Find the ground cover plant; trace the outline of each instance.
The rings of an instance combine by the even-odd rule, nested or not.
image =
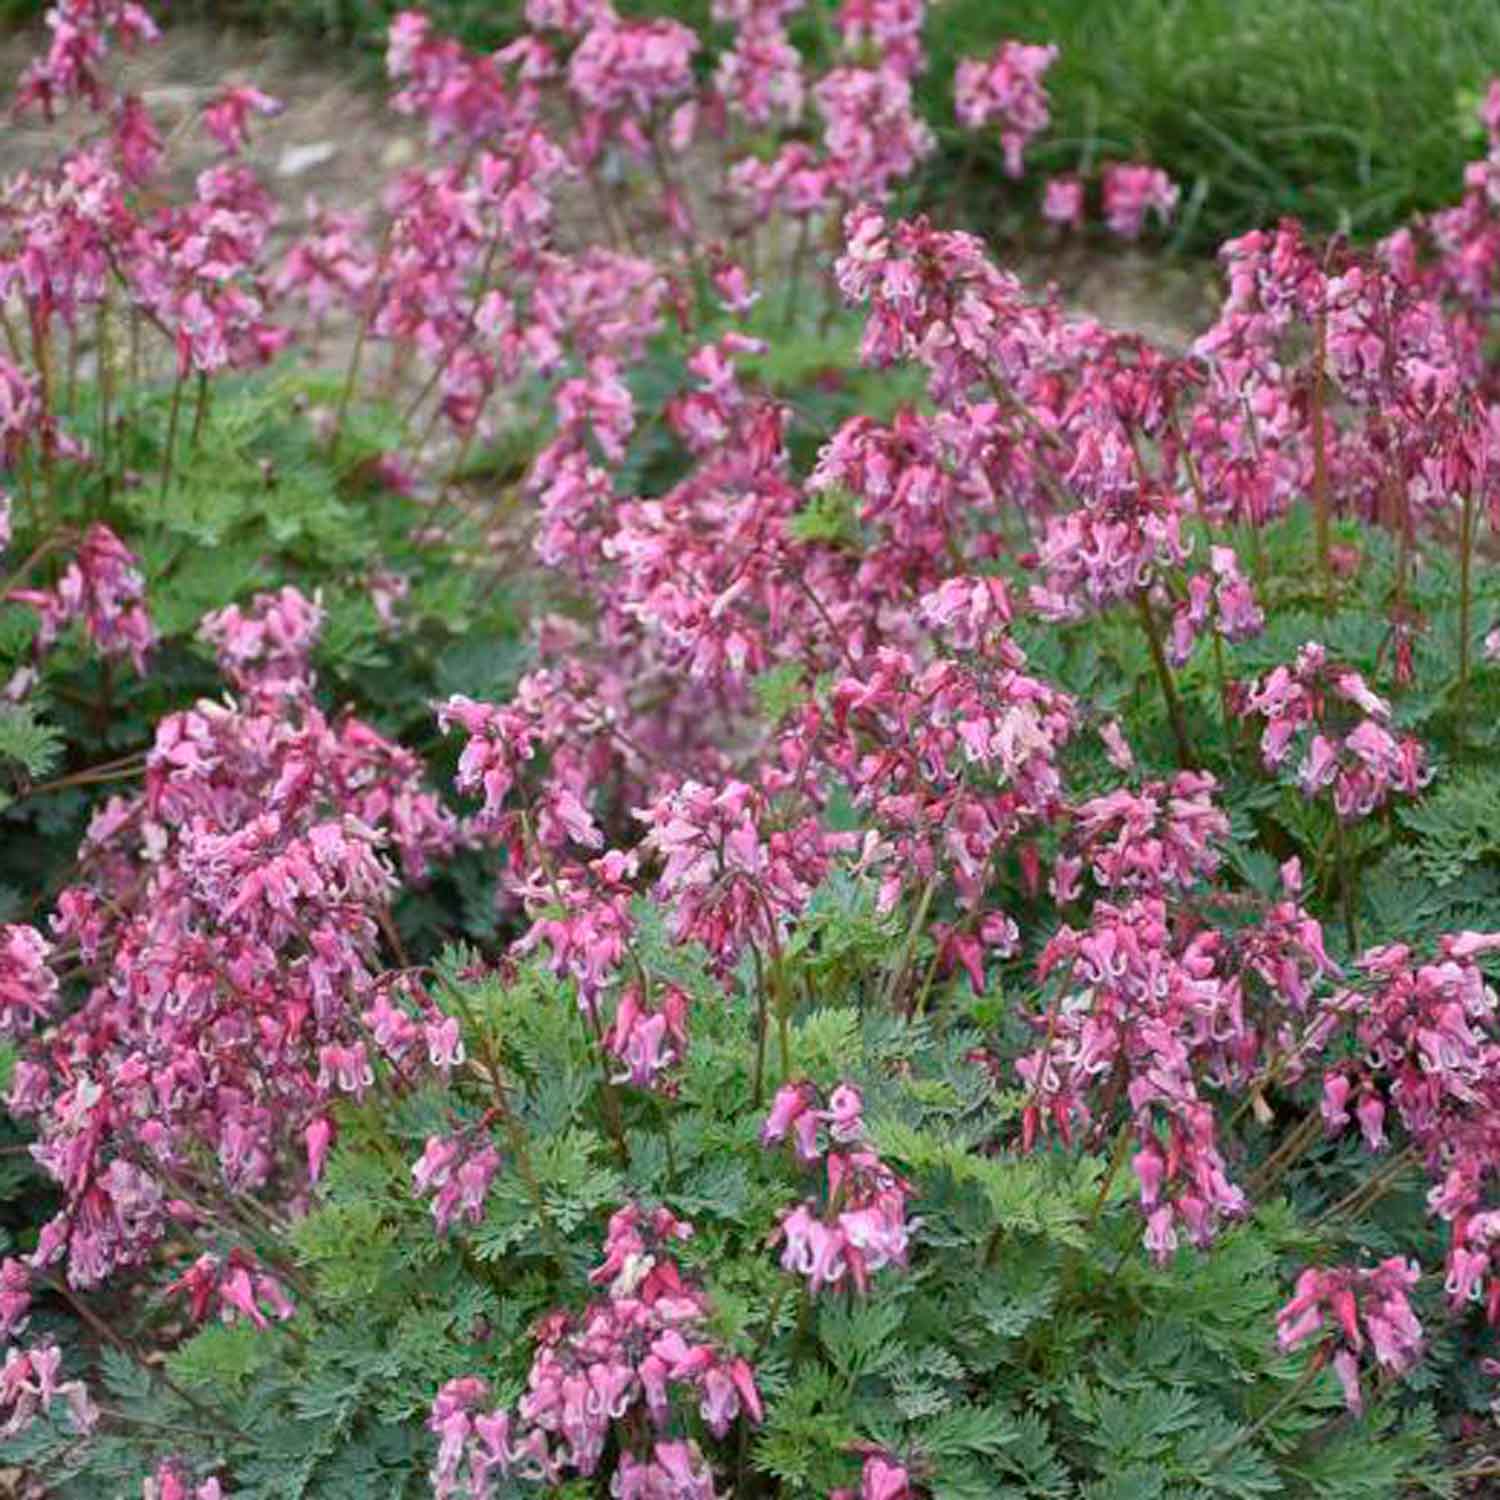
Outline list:
[[[225,156],[177,198],[147,105],[112,88],[113,50],[151,43],[153,20],[127,0],[64,0],[15,106],[57,115],[60,157],[4,190],[0,400],[0,1035],[6,1040],[0,1442],[22,1493],[83,1497],[370,1496],[1340,1497],[1480,1493],[1495,1483],[1500,1263],[1500,730],[1500,447],[1492,299],[1500,240],[1500,85],[1480,105],[1488,145],[1444,209],[1363,252],[1281,222],[1224,245],[1221,314],[1183,354],[1079,316],[1003,269],[976,235],[910,211],[935,138],[914,104],[930,51],[918,0],[848,0],[805,59],[795,0],[718,0],[721,52],[669,17],[617,15],[604,0],[529,0],[524,30],[495,54],[472,52],[411,11],[390,26],[392,106],[427,126],[428,154],[396,172],[367,217],[326,213],[289,245],[275,236],[276,202],[238,156],[276,101],[230,83],[201,117]],[[1027,40],[959,60],[954,114],[1021,182],[1048,132],[1051,48]],[[1130,237],[1182,209],[1169,173],[1124,157],[1037,184],[1051,235],[1094,221]]]

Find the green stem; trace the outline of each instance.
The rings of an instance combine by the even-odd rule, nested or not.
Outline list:
[[[804,215],[801,222],[793,254],[782,318],[783,329],[791,329],[796,311],[811,232],[811,221],[809,216]]]
[[[480,1064],[490,1083],[496,1110],[507,1135],[516,1169],[532,1200],[543,1236],[553,1260],[560,1269],[567,1265],[561,1239],[547,1207],[540,1182],[532,1163],[525,1134],[510,1105],[509,1093],[499,1069],[488,1030],[480,1026],[466,996],[458,986],[446,982],[443,986],[458,1006],[468,1027],[480,1045]]]
[[[66,1301],[77,1315],[100,1337],[138,1364],[147,1375],[158,1379],[191,1409],[211,1423],[218,1424],[220,1431],[227,1430],[242,1440],[247,1435],[231,1421],[226,1413],[202,1402],[180,1386],[161,1367],[149,1363],[135,1346],[124,1338],[71,1289],[62,1276],[48,1277],[46,1284]]]
[[[1277,1399],[1245,1433],[1218,1448],[1210,1455],[1209,1463],[1213,1464],[1238,1448],[1251,1442],[1269,1423],[1307,1390],[1325,1366],[1324,1354],[1320,1350],[1313,1357],[1295,1383]]]
[[[1085,1231],[1092,1231],[1096,1225],[1106,1203],[1109,1193],[1122,1166],[1128,1150],[1132,1125],[1128,1119],[1120,1128],[1106,1173],[1101,1183],[1099,1192],[1085,1224]]]
[[[1456,748],[1460,758],[1466,753],[1468,691],[1470,671],[1472,586],[1472,560],[1475,526],[1475,509],[1472,494],[1466,494],[1463,500],[1460,545],[1460,594],[1458,698],[1456,712]]]
[[[1346,836],[1342,820],[1335,809],[1333,837],[1342,915],[1348,944],[1352,955],[1360,951],[1355,898],[1355,886],[1356,874],[1348,858]]]
[[[752,1092],[752,1107],[758,1111],[764,1103],[764,1081],[767,1034],[769,1027],[769,1014],[763,962],[758,946],[752,942],[750,948],[756,975],[757,1009],[756,1044]]]
[[[908,931],[899,962],[891,971],[881,997],[882,1010],[892,1007],[914,959],[916,948],[939,881],[939,876],[935,872],[925,884]]]
[[[110,457],[110,439],[113,367],[113,359],[109,325],[112,302],[106,285],[105,297],[96,314],[96,341],[98,348],[98,429],[99,469],[103,482],[105,504],[109,502],[112,471]]]
[[[1420,1154],[1416,1146],[1412,1145],[1405,1148],[1380,1172],[1346,1195],[1322,1214],[1313,1224],[1312,1228],[1315,1233],[1350,1211],[1367,1209],[1390,1191],[1409,1166],[1418,1160]]]
[[[1334,604],[1333,578],[1330,549],[1330,505],[1326,443],[1326,389],[1327,313],[1320,311],[1316,324],[1311,419],[1314,449],[1313,491],[1315,511],[1317,560],[1322,587],[1324,617],[1331,616]]]
[[[778,1040],[781,1080],[784,1085],[791,1077],[790,1012],[790,999],[785,986],[785,977],[778,962],[773,984],[773,988],[777,1014]]]
[[[1280,1145],[1252,1175],[1250,1188],[1253,1195],[1259,1197],[1268,1193],[1284,1172],[1290,1168],[1311,1146],[1322,1131],[1322,1119],[1316,1111],[1305,1117]]]
[[[174,384],[170,408],[168,429],[160,490],[160,499],[165,500],[169,492],[173,476],[182,398],[183,378],[179,375]]]
[[[190,452],[196,451],[202,434],[209,404],[209,383],[207,373],[200,371],[198,375],[194,418],[190,436]]]
[[[330,443],[330,459],[337,458],[347,413],[358,377],[368,334],[380,301],[380,290],[388,267],[394,224],[393,218],[387,222],[383,235],[371,300],[359,321],[336,412]]]
[[[1136,593],[1137,611],[1147,639],[1153,664],[1172,730],[1179,766],[1184,769],[1191,769],[1195,763],[1182,706],[1165,653],[1158,625],[1145,588]]]

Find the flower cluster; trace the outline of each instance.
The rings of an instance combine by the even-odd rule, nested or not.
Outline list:
[[[1407,1294],[1421,1277],[1418,1266],[1394,1256],[1371,1269],[1337,1268],[1329,1270],[1308,1267],[1298,1278],[1294,1297],[1277,1314],[1277,1336],[1281,1347],[1290,1351],[1319,1336],[1318,1360],[1331,1360],[1351,1412],[1359,1413],[1363,1404],[1358,1368],[1367,1342],[1379,1365],[1398,1374],[1412,1367],[1421,1349],[1422,1330],[1411,1309]]]
[[[435,1136],[429,1139],[422,1156],[411,1170],[414,1184],[420,1194],[433,1194],[433,1216],[438,1233],[445,1233],[454,1219],[461,1214],[474,1224],[480,1222],[489,1188],[501,1165],[500,1153],[486,1140]]]
[[[293,651],[268,657],[278,691],[245,708],[207,703],[163,720],[147,758],[145,790],[102,806],[89,829],[80,881],[61,893],[54,925],[58,949],[77,960],[89,986],[84,1000],[49,1030],[39,1051],[17,1067],[10,1107],[40,1124],[34,1155],[63,1190],[64,1206],[43,1232],[36,1264],[66,1260],[69,1279],[83,1287],[147,1255],[201,1152],[236,1192],[266,1187],[302,1148],[304,1133],[340,1092],[360,1092],[372,1079],[359,1016],[379,974],[380,919],[398,882],[384,850],[389,844],[411,879],[456,846],[456,823],[422,785],[418,760],[354,718],[331,724],[310,702],[283,695],[306,676]],[[46,1005],[53,985],[37,966],[44,954],[30,929],[7,929],[7,941],[26,966],[7,987],[7,1014]],[[263,651],[264,635],[252,629],[256,645],[241,656],[247,672]]]
[[[1023,175],[1023,153],[1028,142],[1050,124],[1049,102],[1041,80],[1058,56],[1058,48],[1009,41],[1002,43],[988,60],[964,59],[959,62],[954,79],[955,108],[960,123],[971,130],[998,123],[1007,173],[1016,179]]]
[[[0,1035],[11,1036],[25,1034],[50,1017],[58,996],[58,979],[47,963],[53,948],[36,928],[7,924],[0,926]]]
[[[1321,645],[1312,641],[1302,648],[1292,666],[1279,666],[1250,688],[1243,701],[1246,711],[1266,721],[1261,740],[1261,753],[1268,770],[1283,766],[1299,739],[1306,745],[1297,769],[1297,782],[1304,795],[1314,797],[1329,792],[1338,817],[1347,822],[1370,816],[1394,794],[1416,795],[1431,777],[1424,750],[1417,739],[1392,733],[1390,704],[1370,689],[1359,672],[1334,665]],[[1350,729],[1341,730],[1336,718],[1361,715]]]
[[[8,596],[11,601],[32,606],[40,617],[35,646],[39,653],[53,646],[68,624],[81,620],[90,643],[105,656],[128,656],[138,672],[145,672],[146,657],[155,636],[145,605],[144,581],[137,561],[115,533],[102,523],[93,523],[82,538],[74,558],[51,589],[14,589]]]
[[[209,1253],[200,1256],[191,1267],[166,1288],[166,1295],[181,1295],[188,1299],[189,1313],[195,1322],[201,1322],[216,1305],[224,1322],[231,1323],[242,1317],[258,1328],[267,1328],[266,1308],[277,1320],[284,1321],[293,1316],[295,1309],[279,1279],[258,1265],[243,1251],[233,1250],[226,1259]]]
[[[611,1216],[604,1259],[589,1278],[608,1293],[576,1316],[560,1310],[545,1317],[536,1332],[538,1345],[524,1397],[510,1410],[481,1411],[489,1393],[484,1381],[468,1376],[447,1383],[434,1402],[429,1425],[440,1441],[433,1481],[437,1500],[456,1495],[488,1497],[496,1477],[540,1479],[554,1484],[570,1473],[586,1477],[597,1472],[610,1433],[617,1435],[624,1451],[613,1484],[615,1493],[712,1495],[712,1475],[695,1444],[666,1438],[675,1392],[692,1393],[700,1417],[715,1437],[724,1437],[738,1417],[757,1424],[764,1413],[752,1370],[745,1359],[727,1355],[703,1335],[708,1300],[678,1269],[671,1246],[692,1236],[692,1226],[661,1207],[649,1213],[632,1204]]]
[[[613,1021],[603,1041],[604,1048],[622,1064],[624,1069],[613,1081],[669,1093],[673,1091],[673,1082],[660,1076],[683,1061],[688,1045],[687,1021],[690,1002],[686,992],[674,985],[664,986],[653,1009],[646,1006],[638,985],[624,986]]]
[[[1133,1161],[1147,1223],[1145,1243],[1158,1258],[1167,1259],[1179,1244],[1179,1224],[1199,1247],[1209,1244],[1221,1222],[1241,1217],[1249,1207],[1244,1191],[1229,1180],[1213,1099],[1215,1091],[1239,1087],[1249,1078],[1258,1050],[1240,984],[1221,964],[1222,941],[1212,932],[1198,932],[1185,940],[1173,931],[1165,901],[1151,896],[1121,906],[1099,901],[1086,932],[1064,927],[1048,944],[1038,965],[1041,978],[1060,970],[1064,985],[1046,1013],[1031,1018],[1044,1043],[1015,1064],[1029,1095],[1023,1114],[1023,1140],[1029,1147],[1049,1119],[1065,1141],[1093,1121],[1096,1101],[1112,1101],[1122,1089],[1138,1146]]]
[[[44,1343],[25,1349],[13,1347],[8,1350],[0,1370],[0,1437],[12,1438],[30,1426],[39,1413],[46,1412],[59,1397],[65,1402],[72,1425],[80,1434],[88,1434],[98,1421],[98,1412],[82,1381],[60,1379],[62,1355],[56,1343]]]
[[[857,1090],[845,1083],[832,1091],[826,1109],[817,1109],[815,1091],[807,1084],[785,1084],[778,1092],[761,1132],[762,1145],[773,1145],[792,1137],[798,1162],[812,1167],[822,1162],[826,1172],[825,1205],[820,1213],[813,1199],[798,1204],[785,1214],[773,1237],[785,1244],[780,1263],[787,1270],[806,1277],[810,1293],[844,1284],[861,1294],[868,1292],[871,1274],[889,1265],[905,1266],[914,1222],[907,1221],[906,1207],[913,1190],[872,1151],[863,1146],[863,1101]],[[830,1144],[820,1150],[818,1143],[819,1126],[825,1127]]]

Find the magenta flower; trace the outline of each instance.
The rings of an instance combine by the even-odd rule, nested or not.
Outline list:
[[[625,1070],[614,1078],[615,1083],[628,1082],[637,1087],[650,1089],[660,1087],[665,1094],[675,1091],[675,1084],[658,1078],[663,1072],[680,1064],[687,1051],[687,1017],[690,1001],[686,993],[675,986],[666,986],[658,998],[655,1010],[649,1011],[642,1006],[639,987],[632,984],[624,988],[612,1024],[604,1038],[605,1049],[625,1065]]]
[[[247,145],[249,120],[252,115],[273,116],[281,112],[285,106],[280,101],[251,86],[239,85],[223,89],[203,112],[203,126],[227,153],[236,154]]]
[[[1358,1368],[1367,1337],[1378,1364],[1399,1375],[1414,1366],[1422,1347],[1422,1328],[1410,1309],[1407,1292],[1421,1278],[1417,1265],[1393,1256],[1372,1269],[1337,1268],[1329,1271],[1310,1267],[1299,1276],[1294,1297],[1277,1314],[1278,1343],[1287,1351],[1320,1336],[1318,1359],[1331,1358],[1350,1410],[1358,1414],[1363,1407]]]
[[[1110,164],[1103,169],[1103,204],[1105,219],[1110,231],[1126,239],[1136,239],[1144,226],[1147,214],[1152,213],[1162,225],[1170,221],[1179,200],[1179,190],[1161,169],[1142,164]]]
[[[620,1437],[621,1454],[612,1480],[615,1493],[713,1495],[712,1474],[695,1445],[663,1436],[673,1416],[673,1395],[692,1396],[714,1436],[724,1438],[737,1419],[760,1423],[764,1412],[753,1374],[746,1360],[728,1355],[703,1334],[709,1307],[704,1293],[683,1278],[672,1255],[673,1244],[691,1235],[692,1227],[661,1208],[648,1215],[632,1203],[612,1216],[604,1261],[589,1278],[609,1293],[576,1316],[563,1311],[548,1314],[536,1329],[537,1349],[524,1394],[512,1411],[477,1414],[489,1394],[484,1382],[472,1376],[447,1383],[434,1403],[428,1426],[441,1440],[433,1487],[438,1496],[489,1495],[492,1476],[556,1480],[566,1475],[589,1476],[597,1472],[612,1430]],[[650,1458],[638,1453],[643,1427],[650,1435]],[[662,1491],[662,1483],[689,1487]]]
[[[58,980],[47,963],[53,947],[34,927],[0,923],[0,1036],[18,1036],[30,1031],[50,1017],[58,995]]]
[[[1061,227],[1077,230],[1083,227],[1085,215],[1085,192],[1083,183],[1076,176],[1053,176],[1046,181],[1041,212],[1046,220]]]
[[[1023,152],[1028,142],[1050,124],[1049,104],[1042,77],[1059,55],[1056,46],[1038,46],[1007,40],[986,60],[965,58],[958,62],[954,82],[955,108],[960,124],[971,130],[998,124],[1008,175],[1016,179],[1023,175]]]

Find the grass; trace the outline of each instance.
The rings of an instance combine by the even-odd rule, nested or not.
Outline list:
[[[1291,214],[1319,230],[1370,238],[1458,197],[1464,164],[1485,149],[1474,110],[1491,75],[1500,73],[1500,4],[1486,0],[937,0],[928,29],[934,67],[927,89],[935,115],[947,119],[947,81],[958,57],[990,46],[1000,34],[1057,42],[1063,53],[1048,76],[1055,122],[1031,156],[1040,171],[1070,170],[1106,157],[1149,159],[1166,168],[1182,186],[1185,210],[1180,240],[1195,249],[1210,249],[1225,238]]]
[[[1049,75],[1055,124],[1031,154],[1038,174],[1090,166],[1104,158],[1149,159],[1164,167],[1182,185],[1184,210],[1175,244],[1189,250],[1210,251],[1224,238],[1292,214],[1317,230],[1370,238],[1457,197],[1463,168],[1485,145],[1473,111],[1490,75],[1500,72],[1500,0],[932,0],[926,37],[933,64],[920,91],[948,149],[924,188],[930,204],[962,191],[972,224],[976,183],[961,173],[972,151],[951,123],[951,71],[961,56],[988,52],[1003,37],[1057,42],[1063,54]],[[312,31],[345,43],[366,62],[378,59],[385,27],[402,0],[175,0],[172,15]],[[523,0],[434,0],[426,7],[440,25],[475,46],[494,47],[519,27]],[[701,29],[708,28],[709,0],[616,0],[623,12],[674,14]],[[41,9],[39,0],[0,0],[0,20]],[[981,156],[978,185],[997,179],[998,150]],[[795,19],[800,41],[816,45],[821,30],[805,15]],[[1008,186],[995,205],[1016,201]]]

